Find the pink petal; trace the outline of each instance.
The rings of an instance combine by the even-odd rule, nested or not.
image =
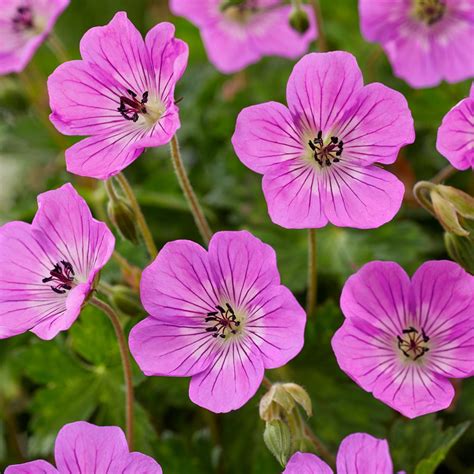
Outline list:
[[[312,453],[308,453],[296,452],[290,459],[287,464],[285,469],[282,474],[333,474],[332,469],[323,461],[318,457]]]
[[[347,319],[351,320],[355,318],[365,320],[374,327],[390,335],[395,336],[408,325],[411,313],[410,300],[410,280],[407,274],[398,264],[391,262],[374,261],[365,265],[347,280],[342,291],[340,303],[342,311]]]
[[[256,172],[263,174],[269,171],[278,169],[284,163],[289,165],[298,163],[305,152],[303,139],[294,124],[289,110],[281,104],[275,101],[244,108],[238,115],[235,132],[232,138],[234,148],[239,158],[247,167]]]
[[[34,461],[16,465],[12,465],[6,468],[5,474],[60,474],[50,463],[42,460],[38,460]]]
[[[463,100],[454,107],[444,116],[443,121],[438,130],[436,146],[437,150],[456,168],[461,170],[474,169],[474,98],[469,97]]]
[[[324,204],[324,211],[327,218],[333,225],[344,227],[350,227],[366,229],[379,227],[393,219],[401,206],[405,189],[403,183],[394,175],[376,166],[361,167],[342,161],[326,172],[326,184],[327,197]]]
[[[175,318],[157,319],[149,317],[137,324],[131,331],[129,338],[130,351],[140,368],[146,375],[189,376],[199,373],[206,369],[212,361],[213,353],[216,348],[216,340],[206,331],[203,323],[195,323],[177,315]]]
[[[207,370],[192,377],[189,390],[190,399],[198,405],[215,413],[222,413],[237,409],[244,405],[256,392],[260,386],[263,378],[264,370],[262,359],[254,351],[244,339],[235,340],[223,341],[220,352],[218,352]]]
[[[260,294],[275,285],[279,285],[280,281],[275,252],[272,247],[266,244],[246,231],[232,232],[219,232],[212,237],[209,246],[209,262],[217,289],[217,293],[221,296],[226,295],[230,302],[238,308],[245,307]]]
[[[415,135],[413,120],[406,100],[402,94],[381,84],[374,83],[366,86],[355,93],[353,98],[348,104],[338,127],[333,131],[334,135],[343,140],[344,144],[343,161],[348,160],[352,163],[367,165],[376,162],[386,164],[394,163],[401,147],[414,141]]]
[[[323,182],[309,163],[296,163],[292,162],[281,166],[271,172],[264,175],[262,185],[268,207],[268,211],[273,222],[283,227],[290,228],[319,228],[325,226],[328,220],[323,210],[324,202],[326,198],[326,191]]]
[[[389,451],[389,447],[387,441],[376,438],[364,433],[356,433],[348,436],[341,442],[337,456],[337,470],[338,474],[369,473],[386,474],[393,474],[393,466]]]
[[[333,52],[329,53],[311,53],[303,57],[295,66],[287,84],[287,99],[290,110],[296,123],[314,133],[321,130],[325,133],[336,123],[340,120],[345,108],[355,93],[363,87],[362,75],[355,59],[351,54],[344,52]]]
[[[80,141],[65,151],[67,170],[71,173],[82,176],[105,180],[117,174],[134,161],[141,155],[144,149],[135,147],[135,142],[144,136],[145,132],[139,129],[133,130],[124,127],[121,131],[108,135],[93,136]]]
[[[220,7],[219,9],[220,0],[170,0],[170,8],[174,15],[185,17],[199,27],[204,27],[212,24],[219,20],[221,16]]]
[[[162,474],[163,472],[159,464],[152,458],[143,454],[137,452],[133,452],[128,455],[121,468],[120,474]],[[112,464],[111,469],[115,468]]]

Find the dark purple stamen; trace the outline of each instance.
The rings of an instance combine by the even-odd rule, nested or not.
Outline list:
[[[402,330],[402,336],[397,335],[397,344],[399,349],[407,358],[411,358],[412,360],[416,360],[423,356],[429,349],[426,344],[430,339],[425,333],[424,329],[421,329],[421,334],[417,329],[412,326]]]
[[[47,283],[51,282],[55,284],[49,286],[55,293],[62,294],[66,293],[66,290],[71,290],[74,279],[75,273],[72,266],[68,261],[62,261],[56,264],[50,272],[50,276],[42,279],[42,283]]]
[[[211,312],[207,313],[207,317],[205,318],[205,322],[212,322],[215,324],[213,326],[206,328],[206,332],[212,333],[212,336],[216,338],[218,337],[225,339],[227,335],[226,330],[232,334],[236,334],[237,332],[236,328],[240,325],[240,321],[238,321],[233,309],[227,302],[225,308],[219,305],[216,305],[216,309],[219,311]]]
[[[33,15],[30,7],[26,5],[21,6],[17,7],[15,15],[12,19],[13,26],[15,31],[22,31],[34,28]]]
[[[127,89],[127,93],[128,93],[130,97],[120,96],[120,105],[118,109],[117,109],[125,119],[130,121],[137,122],[140,114],[146,114],[147,110],[145,105],[148,101],[148,91],[145,91],[142,95],[141,101],[138,101],[136,93],[131,90]]]
[[[445,13],[446,9],[446,4],[444,0],[417,0],[415,8],[415,14],[421,21],[425,22],[429,26],[433,25],[438,22],[442,19]]]
[[[325,145],[322,136],[322,131],[320,130],[314,140],[309,140],[308,144],[314,155],[313,155],[316,162],[322,167],[326,166],[330,166],[334,163],[341,161],[341,157],[343,150],[343,141],[335,136],[331,136],[329,144]]]

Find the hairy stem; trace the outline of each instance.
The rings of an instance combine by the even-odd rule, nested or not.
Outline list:
[[[175,135],[171,141],[171,155],[174,167],[179,183],[192,212],[196,224],[204,242],[208,244],[212,236],[212,232],[194,191],[187,174],[182,160],[177,136]]]
[[[137,224],[143,237],[146,247],[151,258],[154,259],[158,252],[152,235],[140,206],[133,190],[127,179],[123,173],[119,173],[116,177],[132,208],[137,219]]]
[[[451,166],[452,165],[448,165],[444,168],[434,176],[431,180],[431,182],[435,184],[439,184],[446,180],[457,172],[457,169]]]
[[[52,52],[56,57],[60,63],[63,63],[69,61],[69,56],[65,47],[63,43],[59,38],[53,30],[48,37],[47,44]]]
[[[118,316],[111,306],[94,296],[88,301],[93,305],[106,314],[112,323],[118,341],[123,368],[126,392],[125,403],[126,435],[130,451],[133,451],[134,431],[134,394],[131,365],[128,347],[122,327]]]
[[[316,233],[315,229],[308,229],[308,276],[307,295],[306,308],[307,316],[310,317],[313,313],[315,309],[317,296],[317,250]]]

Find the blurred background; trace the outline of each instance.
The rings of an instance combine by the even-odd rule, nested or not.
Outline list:
[[[436,132],[444,114],[469,92],[470,82],[416,91],[393,76],[388,61],[378,45],[366,43],[360,33],[356,0],[321,0],[321,6],[329,50],[347,50],[356,56],[367,82],[381,82],[405,94],[414,116],[417,136],[415,144],[402,149],[397,163],[389,168],[404,182],[407,190],[403,208],[393,221],[378,229],[366,231],[329,227],[317,231],[319,259],[318,309],[307,327],[305,348],[290,365],[267,374],[273,380],[293,381],[305,387],[313,400],[314,415],[308,423],[334,452],[345,435],[363,431],[388,440],[396,469],[412,474],[421,460],[428,460],[422,473],[471,473],[474,468],[474,428],[461,424],[474,417],[474,380],[456,381],[457,396],[449,410],[409,421],[366,393],[338,369],[329,341],[343,319],[337,302],[345,279],[364,263],[376,259],[397,261],[411,274],[424,260],[446,258],[440,224],[415,203],[411,190],[417,180],[430,179],[449,163],[435,149]],[[88,28],[107,23],[117,10],[124,10],[143,33],[162,20],[174,22],[178,36],[190,45],[189,67],[177,87],[182,127],[178,133],[187,170],[214,230],[247,228],[276,249],[283,282],[304,302],[306,281],[307,233],[279,228],[270,221],[261,189],[261,178],[243,166],[236,157],[230,142],[238,112],[245,106],[271,100],[285,102],[285,86],[294,63],[280,58],[268,58],[233,76],[220,75],[208,61],[197,29],[184,19],[172,17],[165,0],[73,0],[55,27],[71,59],[79,58],[79,40]],[[0,341],[0,470],[11,464],[37,458],[51,458],[56,433],[65,423],[86,419],[98,424],[123,425],[122,369],[112,327],[106,317],[93,308],[87,308],[70,331],[48,343],[28,334]],[[195,406],[188,399],[186,379],[145,378],[135,366],[137,407],[136,450],[152,455],[169,474],[217,473],[222,474],[261,474],[282,472],[262,441],[263,423],[258,416],[258,405],[263,389],[238,412],[217,416]],[[65,170],[64,150],[77,139],[60,135],[48,121],[49,108],[45,80],[59,62],[46,46],[42,46],[24,73],[0,78],[0,224],[12,220],[31,220],[36,210],[36,195],[70,180],[88,201],[96,217],[106,221],[106,194],[101,182],[69,176]],[[149,150],[125,171],[138,196],[159,247],[173,239],[201,240],[174,176],[168,146]],[[114,261],[102,272],[104,281],[138,287],[139,268],[124,272]],[[141,269],[148,263],[145,250],[118,239],[118,251]],[[451,177],[447,183],[474,194],[472,175],[469,171]],[[144,314],[123,307],[129,329]],[[435,471],[429,468],[435,458],[445,459]]]

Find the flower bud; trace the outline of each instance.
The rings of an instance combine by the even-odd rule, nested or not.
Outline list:
[[[467,237],[462,237],[452,233],[446,232],[444,238],[447,251],[450,257],[464,268],[468,272],[474,275],[474,225],[472,225],[471,234]]]
[[[120,234],[123,238],[130,241],[136,245],[139,243],[139,239],[136,224],[136,217],[131,207],[121,198],[110,199],[108,206],[108,216]]]
[[[285,419],[290,415],[297,405],[301,406],[309,417],[312,415],[312,406],[310,398],[306,391],[299,385],[292,383],[278,383],[271,386],[270,390],[261,398],[259,409],[261,419],[268,421],[279,419]]]
[[[438,192],[435,190],[431,192],[430,196],[434,212],[440,223],[446,231],[447,231],[460,236],[466,236],[470,233],[464,229],[461,224],[456,209],[450,201],[446,199]]]
[[[291,11],[289,17],[289,22],[291,27],[300,34],[304,34],[308,30],[310,26],[309,18],[307,12],[299,6],[294,6]]]
[[[283,467],[285,466],[291,451],[291,437],[290,432],[286,424],[279,420],[272,420],[274,421],[267,422],[263,436],[264,441],[267,447]]]
[[[245,0],[225,0],[221,3],[220,8],[221,9],[219,10],[224,11],[229,8],[233,7],[237,7],[242,6],[245,2]]]
[[[112,288],[111,300],[115,307],[125,314],[129,316],[135,317],[139,316],[144,315],[144,311],[136,294],[130,288],[121,285],[117,285]]]

